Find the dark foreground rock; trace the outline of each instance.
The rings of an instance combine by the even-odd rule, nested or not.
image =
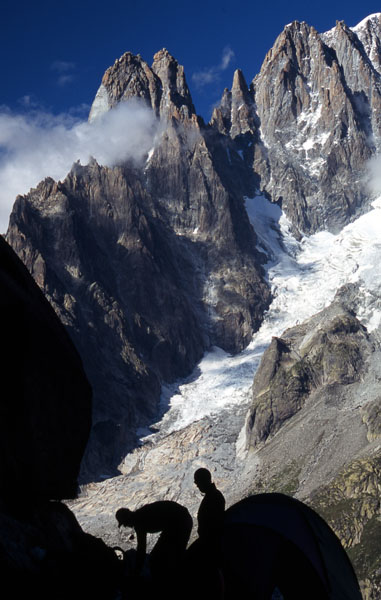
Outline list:
[[[37,504],[22,502],[12,505],[0,503],[0,572],[2,589],[11,592],[12,597],[18,600],[27,597],[37,597],[42,600],[54,599],[59,600],[91,598],[102,600],[115,598],[116,592],[121,589],[122,581],[121,564],[113,550],[101,540],[83,532],[71,511],[61,502],[41,502]]]
[[[81,460],[88,439],[91,423],[91,389],[84,372],[80,358],[64,327],[41,291],[11,247],[0,236],[0,312],[2,339],[2,386],[0,430],[0,497],[11,497],[58,499],[75,497]]]
[[[18,600],[27,597],[37,597],[43,600],[53,599],[113,598],[118,581],[119,563],[113,551],[106,547],[103,541],[84,533],[72,513],[60,500],[76,497],[80,464],[90,431],[91,419],[91,388],[85,375],[80,358],[64,327],[25,267],[4,239],[0,237],[0,291],[2,346],[2,380],[3,392],[0,403],[0,576],[2,592]]]

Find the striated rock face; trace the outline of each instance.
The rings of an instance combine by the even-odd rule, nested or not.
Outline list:
[[[4,239],[0,237],[1,332],[3,349],[2,364],[2,386],[0,430],[0,500],[12,501],[16,498],[22,498],[25,502],[76,497],[80,464],[90,431],[91,419],[91,388],[85,375],[79,355],[60,321],[25,267]]]
[[[229,352],[238,352],[248,344],[261,321],[270,299],[269,289],[263,278],[261,266],[264,257],[256,249],[256,237],[245,210],[239,183],[234,183],[234,170],[219,135],[206,132],[194,112],[182,67],[164,50],[155,55],[152,70],[140,58],[127,53],[107,71],[91,112],[91,118],[99,118],[102,111],[132,97],[142,97],[162,119],[163,129],[161,136],[144,165],[128,164],[111,169],[100,166],[94,161],[84,168],[77,163],[62,184],[48,178],[27,195],[16,200],[6,238],[26,265],[68,329],[79,350],[94,391],[94,407],[92,436],[83,469],[89,475],[113,473],[134,441],[134,427],[156,412],[162,381],[172,381],[189,373],[208,347],[217,345]],[[99,94],[104,98],[107,91],[107,103],[100,107]]]
[[[269,194],[273,201],[280,201],[285,211],[293,223],[296,232],[312,232],[323,229],[338,231],[366,202],[369,194],[364,179],[367,161],[380,146],[380,119],[381,85],[379,60],[381,13],[369,18],[352,30],[340,21],[332,31],[321,34],[305,23],[294,22],[286,26],[267,55],[260,71],[248,90],[240,73],[235,74],[232,92],[225,91],[220,108],[216,109],[211,122],[221,132],[238,139],[246,164],[250,165],[258,179],[261,190]]]

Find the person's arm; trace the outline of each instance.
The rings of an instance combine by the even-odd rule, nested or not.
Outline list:
[[[134,571],[135,575],[139,575],[143,568],[145,559],[146,551],[146,544],[147,532],[140,530],[136,530],[137,540],[137,551],[135,567]]]

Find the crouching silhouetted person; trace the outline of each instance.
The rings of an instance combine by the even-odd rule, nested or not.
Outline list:
[[[149,562],[152,579],[168,584],[175,579],[182,562],[193,525],[192,519],[187,509],[176,502],[170,501],[159,501],[146,505],[134,511],[124,508],[119,509],[115,515],[120,527],[122,525],[134,528],[137,536],[137,552],[135,570],[136,575],[140,574],[143,567],[146,553],[147,533],[154,533],[161,532],[160,536],[150,554]]]

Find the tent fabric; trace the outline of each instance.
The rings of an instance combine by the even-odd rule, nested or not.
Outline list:
[[[316,512],[300,501],[286,495],[274,493],[254,495],[239,502],[228,509],[225,514],[223,541],[222,548],[224,559],[224,573],[228,588],[236,597],[248,595],[252,598],[261,599],[270,598],[275,585],[280,588],[285,598],[300,598],[336,600],[358,600],[362,598],[357,579],[349,559],[338,538],[329,526]]]

